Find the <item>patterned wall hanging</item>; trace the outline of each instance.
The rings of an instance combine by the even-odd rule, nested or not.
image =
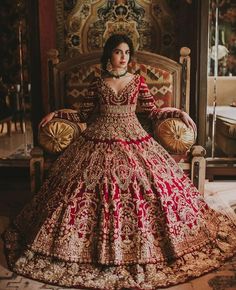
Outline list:
[[[159,53],[171,57],[175,48],[175,18],[173,13],[166,1],[162,0],[107,0],[87,0],[83,1],[79,0],[64,0],[64,2],[56,0],[57,22],[57,38],[58,48],[62,57],[67,56],[71,57],[88,52],[101,50],[105,41],[110,34],[115,33],[125,33],[132,38],[136,49],[144,50]]]

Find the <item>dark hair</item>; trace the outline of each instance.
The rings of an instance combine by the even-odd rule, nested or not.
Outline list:
[[[129,47],[130,53],[130,57],[129,62],[130,62],[134,54],[134,49],[132,41],[127,35],[121,34],[112,34],[107,40],[104,46],[102,55],[101,60],[102,69],[105,71],[107,66],[108,60],[111,58],[113,50],[120,44],[122,43],[126,43]]]

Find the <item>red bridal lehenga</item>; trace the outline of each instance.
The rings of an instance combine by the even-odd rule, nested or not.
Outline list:
[[[158,119],[162,114],[156,107],[142,76],[136,75],[119,93],[115,93],[103,79],[99,78],[92,84],[82,110],[79,114],[57,113],[58,117],[79,120],[83,120],[99,106],[97,117],[78,139],[58,158],[40,191],[15,219],[11,227],[4,234],[9,266],[16,273],[38,280],[67,287],[95,289],[152,289],[180,283],[219,267],[225,259],[231,257],[236,251],[235,225],[227,218],[218,214],[208,207],[199,193],[168,153],[149,135],[144,131],[136,117],[135,110],[138,98],[141,106],[153,120]]]

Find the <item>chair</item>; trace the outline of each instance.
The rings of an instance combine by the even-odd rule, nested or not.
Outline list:
[[[4,129],[4,125],[6,122],[7,126],[7,134],[10,138],[12,134],[11,135],[11,130],[12,116],[10,116],[4,117],[0,116],[0,133],[3,133]]]
[[[130,64],[129,71],[133,73],[138,73],[144,76],[151,92],[155,98],[155,102],[158,107],[162,107],[173,106],[189,112],[190,72],[190,49],[186,48],[182,48],[180,52],[180,61],[179,63],[161,55],[143,51],[137,51],[135,58]],[[94,52],[78,56],[60,62],[58,58],[58,52],[52,49],[49,53],[48,67],[49,85],[49,94],[51,110],[57,110],[63,108],[79,109],[81,99],[87,92],[88,85],[93,78],[100,75],[101,71],[100,64],[100,52]],[[143,112],[138,107],[137,114],[139,119],[144,128],[152,135],[170,152],[172,156],[179,164],[185,172],[189,175],[193,182],[200,192],[204,191],[205,169],[205,148],[196,145],[182,149],[178,146],[174,149],[165,145],[162,137],[158,138],[158,132],[162,130],[170,129],[171,135],[174,139],[176,145],[181,141],[182,145],[186,143],[183,137],[188,139],[190,132],[186,132],[182,125],[178,124],[179,120],[165,120],[159,124],[154,125],[148,120]],[[33,192],[37,191],[42,182],[45,170],[49,168],[57,155],[47,154],[40,146],[32,149],[30,162],[31,182],[31,187]],[[84,124],[80,124],[80,130],[82,131],[81,126]],[[170,138],[170,133],[166,139]],[[170,144],[174,142],[165,142]]]
[[[8,104],[7,100],[8,94],[8,89],[4,83],[3,82],[1,77],[0,80],[0,133],[3,133],[4,129],[4,125],[7,124],[7,133],[10,138],[11,134],[11,130],[12,117],[12,111]]]

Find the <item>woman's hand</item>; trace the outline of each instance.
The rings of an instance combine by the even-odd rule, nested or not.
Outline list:
[[[50,112],[52,113],[47,114],[41,121],[39,124],[39,128],[42,127],[44,127],[48,122],[52,120],[55,115],[55,112]]]
[[[179,109],[172,107],[165,107],[160,109],[161,117],[162,118],[167,118],[174,117],[179,118],[185,123],[188,128],[192,127],[195,132],[197,131],[197,129],[196,125],[189,115],[185,112]]]
[[[197,129],[196,125],[189,115],[185,112],[184,111],[180,111],[180,116],[179,116],[182,121],[188,126],[186,127],[192,127],[195,132],[197,131]]]

